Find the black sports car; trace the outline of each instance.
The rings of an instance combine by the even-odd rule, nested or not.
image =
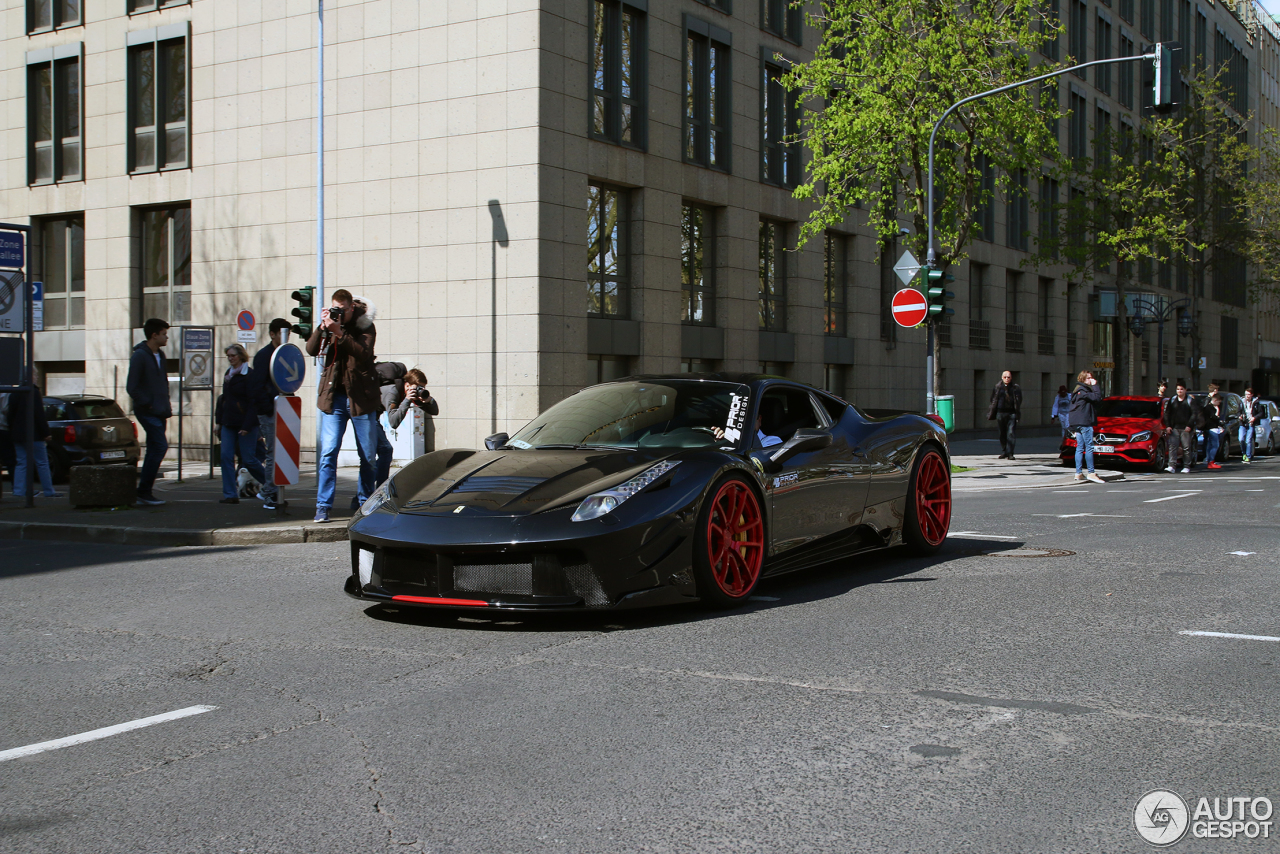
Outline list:
[[[425,454],[400,470],[367,501],[349,524],[353,568],[344,590],[359,600],[422,606],[540,611],[622,608],[696,601],[723,607],[745,603],[759,579],[902,543],[928,554],[943,544],[950,520],[950,467],[946,434],[938,422],[914,414],[873,417],[834,396],[791,380],[759,375],[714,373],[632,377],[584,389],[548,409],[512,436],[501,433],[486,440],[487,450],[447,449]]]

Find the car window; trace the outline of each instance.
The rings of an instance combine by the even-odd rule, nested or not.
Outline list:
[[[75,417],[70,406],[64,402],[59,400],[55,400],[45,399],[44,406],[46,419],[52,421],[71,420]]]
[[[81,401],[72,405],[77,418],[85,420],[113,418],[122,418],[126,416],[115,401],[107,400],[99,401]]]
[[[832,423],[835,424],[839,422],[848,407],[847,403],[824,394],[816,394],[815,396],[819,402],[824,408]]]
[[[1107,398],[1095,405],[1095,413],[1097,417],[1125,418],[1139,418],[1158,419],[1161,414],[1161,402],[1156,401],[1131,400]]]
[[[762,399],[758,413],[760,424],[757,434],[756,445],[760,446],[759,433],[779,438],[784,442],[791,438],[799,428],[817,428],[822,426],[809,393],[800,388],[774,387],[766,391]]]

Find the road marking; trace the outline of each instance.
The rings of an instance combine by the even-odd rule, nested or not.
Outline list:
[[[1251,492],[1263,492],[1266,490],[1258,489],[1248,489],[1242,491]]]
[[[1251,556],[1257,553],[1253,552],[1239,550],[1227,554],[1239,556]]]
[[[1187,492],[1183,493],[1144,501],[1144,503],[1155,503],[1182,498],[1198,495],[1200,492]]]
[[[993,535],[970,531],[963,532],[949,532],[948,537],[964,537],[983,538],[1000,539],[1015,540],[1020,539],[1019,537],[1003,535]]]
[[[1182,630],[1178,634],[1193,636],[1253,640],[1271,642],[1280,642],[1280,637],[1264,636],[1242,634],[1200,631]]]
[[[102,728],[75,735],[2,751],[0,751],[0,762],[32,755],[105,738],[122,733],[215,710],[216,706],[198,705],[128,722]]]
[[[1102,518],[1131,518],[1130,516],[1124,515],[1098,514],[1088,513],[1077,513],[1073,514],[1060,514],[1055,517],[1060,519],[1071,518],[1085,517]],[[1038,516],[1054,515],[1052,514],[1032,514]]]

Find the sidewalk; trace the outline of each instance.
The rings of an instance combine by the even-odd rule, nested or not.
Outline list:
[[[950,442],[953,466],[972,469],[966,472],[953,473],[953,492],[987,491],[991,489],[1075,486],[1074,465],[1064,468],[1058,455],[1061,440],[1057,430],[1052,436],[1017,437],[1015,460],[997,459],[1000,452],[999,440],[995,438],[964,438]],[[1126,479],[1126,473],[1104,469],[1100,464],[1095,464],[1096,473],[1104,480],[1110,482]]]
[[[164,464],[154,492],[167,503],[163,506],[104,509],[78,509],[71,506],[68,497],[50,499],[37,496],[35,508],[25,509],[23,500],[6,491],[0,501],[0,539],[55,540],[69,542],[172,546],[245,545],[314,542],[336,542],[346,540],[346,524],[351,515],[349,504],[356,491],[357,467],[339,468],[337,494],[329,524],[313,523],[316,506],[316,474],[304,471],[298,484],[287,487],[285,515],[263,509],[258,499],[242,499],[237,505],[221,505],[221,473],[216,469],[212,481],[207,476],[207,464],[184,462],[184,482],[176,481],[176,462]],[[67,493],[67,484],[59,484],[57,489]]]

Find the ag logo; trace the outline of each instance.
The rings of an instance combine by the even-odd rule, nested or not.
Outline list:
[[[1134,825],[1139,835],[1146,841],[1157,846],[1167,846],[1179,842],[1188,831],[1190,814],[1186,803],[1178,794],[1163,790],[1154,790],[1143,796],[1137,803],[1134,813]]]

